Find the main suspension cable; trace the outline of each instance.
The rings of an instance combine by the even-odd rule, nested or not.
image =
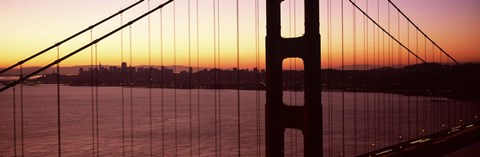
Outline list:
[[[418,55],[414,53],[407,47],[394,37],[386,30],[378,24],[380,23],[374,20],[366,13],[360,8],[351,0],[348,0],[361,12],[374,24],[381,30],[386,34],[392,39],[399,44],[404,48],[410,53],[416,57],[416,58],[424,63],[426,63],[425,60],[424,60],[418,56]],[[378,19],[377,21],[379,21]]]
[[[391,4],[401,15],[402,13],[402,16],[406,18],[408,22],[414,26],[417,30],[418,31],[419,31],[433,44],[450,59],[455,63],[458,65],[460,65],[460,63],[458,62],[446,52],[439,46],[427,35],[411,20],[390,0],[388,0],[389,4]]]
[[[119,27],[112,31],[85,45],[79,48],[72,52],[71,52],[64,56],[52,62],[47,65],[40,68],[30,73],[24,77],[18,80],[11,82],[1,88],[0,87],[0,92],[4,91],[16,85],[22,81],[24,81],[40,73],[57,64],[65,60],[87,48],[97,43],[114,34],[128,26],[130,26],[134,23],[148,15],[162,8],[172,2],[174,1],[172,0],[168,0],[168,1],[161,4],[155,8],[150,11],[143,14],[137,17],[126,24]]]
[[[25,59],[0,71],[0,74],[2,74],[18,66],[22,65],[26,62],[37,57],[38,56],[43,54],[51,50],[56,47],[57,47],[70,40],[75,38],[80,35],[88,31],[92,31],[94,28],[111,19],[117,16],[130,9],[143,2],[145,0],[140,0],[135,3],[129,6],[110,16],[92,25],[73,35],[39,52]]]

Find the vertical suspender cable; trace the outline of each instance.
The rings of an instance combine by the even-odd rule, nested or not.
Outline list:
[[[133,75],[134,71],[133,62],[133,57],[132,38],[132,27],[130,24],[129,29],[129,56],[130,64],[129,69],[130,77],[129,83],[130,91],[130,134],[131,153],[133,157],[134,155],[134,139],[133,120]]]
[[[374,148],[374,150],[376,145],[380,146],[380,97],[378,83],[377,81],[374,88],[373,100],[374,110],[374,145],[373,143]],[[374,30],[374,39],[376,39],[374,47],[376,54],[374,54],[373,62],[374,68],[376,72],[376,75],[378,75],[378,69],[380,65],[380,35],[379,28],[375,29]]]
[[[149,67],[148,71],[149,79],[149,142],[150,150],[149,148],[150,156],[153,156],[153,131],[152,112],[152,67],[153,69],[151,62],[151,19],[149,14],[148,19],[148,61]],[[148,11],[150,11],[150,0],[148,0]]]
[[[165,68],[164,70],[163,55],[163,49],[164,51],[163,42],[163,9],[161,9],[160,12],[160,56],[161,72],[160,80],[161,94],[160,93],[161,101],[161,131],[161,141],[162,145],[161,148],[162,152],[162,156],[165,156],[165,133],[164,129],[165,129],[164,125],[165,120],[164,113],[164,74]]]
[[[257,148],[256,153],[257,151],[257,157],[259,157],[261,153],[260,146],[261,148],[260,139],[261,141],[260,128],[261,127],[260,120],[260,77],[259,50],[259,0],[255,0],[255,39],[256,65],[257,69],[256,76],[256,125],[256,136]]]
[[[100,149],[99,148],[99,116],[98,112],[99,108],[98,90],[98,86],[100,77],[99,76],[99,72],[100,68],[98,64],[98,58],[97,45],[96,43],[94,49],[95,57],[95,62],[96,66],[95,75],[95,107],[96,107],[95,111],[96,117],[95,115],[96,125],[96,140],[97,138],[96,145],[96,149],[97,156],[101,156],[99,154]]]
[[[408,115],[408,140],[412,139],[411,132],[411,103],[410,96],[407,96],[408,110],[407,109]],[[411,24],[407,23],[407,46],[410,47],[410,25]],[[407,53],[407,66],[410,66],[410,53]]]
[[[222,81],[220,80],[221,76],[221,41],[220,36],[221,38],[220,23],[220,0],[217,0],[217,24],[218,33],[217,34],[217,39],[218,45],[217,43],[218,51],[217,55],[218,59],[218,64],[217,62],[218,68],[218,81],[217,81],[219,89],[218,90],[218,123],[219,131],[218,129],[219,137],[219,156],[222,156],[222,126],[221,107],[221,88],[222,84],[221,83]]]
[[[121,36],[121,45],[120,43],[121,49],[121,60],[122,68],[121,66],[122,73],[121,84],[121,88],[122,114],[122,156],[125,157],[125,97],[124,93],[125,79],[125,72],[126,68],[123,63],[124,63],[124,56],[123,37],[123,29],[122,29],[120,34]],[[120,17],[120,26],[124,25],[123,24],[123,14],[121,14]]]
[[[342,107],[342,151],[340,155],[341,156],[345,156],[345,152],[346,148],[345,143],[345,93],[344,89],[345,85],[342,83],[345,83],[345,79],[344,56],[344,48],[345,50],[344,41],[344,2],[345,1],[341,0],[341,34],[342,32],[341,39],[341,46],[342,44],[341,52],[342,58],[341,56],[342,72],[341,78],[342,86],[342,103],[341,101]]]
[[[399,124],[398,131],[399,135],[398,139],[400,143],[401,142],[403,137],[402,136],[403,132],[402,131],[403,126],[402,121],[403,115],[402,111],[403,111],[402,105],[403,105],[402,101],[402,97],[399,93],[398,95],[399,111]],[[397,40],[401,41],[401,36],[400,19],[400,14],[401,13],[397,12],[397,19],[398,37],[399,39]],[[404,68],[402,67],[401,67],[403,62],[402,61],[401,51],[402,52],[400,45],[398,45],[398,52],[399,56],[398,61],[399,68]],[[401,90],[399,86],[397,84],[397,88],[398,92],[402,92],[399,90]]]
[[[459,121],[460,125],[461,125],[465,124],[463,123],[464,117],[464,113],[465,115],[464,110],[465,112],[464,107],[464,103],[463,102],[459,102],[460,110],[460,115],[459,113],[460,120]]]
[[[192,143],[193,142],[192,137],[193,132],[192,131],[192,74],[191,55],[191,17],[190,13],[191,11],[190,4],[190,0],[188,0],[188,57],[188,64],[189,68],[188,75],[189,101],[189,142],[190,156],[193,156],[193,152]]]
[[[373,88],[372,98],[373,100],[372,105],[373,105],[372,109],[373,113],[372,114],[373,120],[373,124],[372,128],[373,130],[373,134],[372,141],[369,143],[371,147],[369,150],[369,151],[374,149],[376,141],[377,135],[376,120],[377,122],[376,105],[376,89],[375,85],[371,88]],[[374,24],[372,27],[372,34],[373,42],[372,44],[373,48],[372,61],[373,67],[371,71],[375,70],[376,66],[376,57],[377,47],[376,32],[376,28]],[[369,97],[368,99],[370,99]]]
[[[57,126],[58,146],[58,156],[61,157],[62,152],[61,147],[61,127],[60,106],[60,65],[58,62],[56,69],[57,67]],[[58,60],[60,56],[59,51],[59,47],[57,47],[57,58]]]
[[[389,137],[388,137],[390,133],[389,134],[389,129],[390,123],[389,124],[390,119],[389,110],[387,110],[387,107],[389,107],[389,104],[387,102],[388,95],[389,95],[386,91],[385,87],[382,87],[382,97],[383,117],[383,137],[383,146],[385,147],[389,144],[387,144]],[[389,51],[389,45],[387,46],[384,45],[386,45],[385,42],[389,42],[390,41],[385,41],[385,33],[382,33],[382,52],[383,58],[382,63],[382,67],[388,67],[389,65],[390,60]],[[387,77],[387,73],[384,71],[382,71],[382,77],[386,78]],[[387,52],[385,51],[386,46],[387,48]],[[387,113],[388,111],[388,115]]]
[[[371,149],[369,149],[369,151],[374,149],[377,137],[377,118],[376,109],[377,111],[376,104],[376,90],[376,85],[372,87],[374,92],[373,95],[373,128],[373,138],[371,144]],[[377,68],[376,67],[376,62],[377,44],[377,40],[376,29],[375,25],[372,26],[373,38],[373,69]]]
[[[177,55],[176,48],[176,3],[174,0],[173,5],[173,55],[174,71],[173,75],[174,93],[174,121],[175,139],[175,156],[178,156],[178,137],[177,111],[177,79],[176,70],[177,72],[176,59]]]
[[[373,100],[372,105],[373,105],[372,110],[373,124],[372,128],[373,132],[373,137],[367,137],[372,140],[367,144],[369,144],[371,148],[368,149],[368,151],[373,150],[373,148],[375,145],[376,140],[375,140],[377,136],[376,135],[376,99],[375,86],[376,85],[372,86],[372,92],[373,90],[372,97]],[[373,72],[375,70],[376,66],[376,44],[376,32],[375,25],[373,25],[372,28],[372,36],[373,40],[372,45],[373,49],[372,53],[372,60],[373,64],[372,68],[369,68],[369,71]],[[366,99],[369,100],[370,100],[370,98]],[[367,2],[368,4],[368,1]],[[367,57],[368,59],[368,56]]]
[[[395,107],[394,94],[391,92],[389,95],[390,104],[391,128],[390,141],[391,139],[390,145],[393,145],[395,141],[395,119],[396,117],[394,115]],[[390,52],[391,59],[390,66],[391,68],[395,68],[394,61],[395,63],[395,55],[393,39],[389,38]],[[390,74],[391,82],[395,81],[394,80],[394,74],[392,73],[388,73]],[[389,25],[391,25],[391,27],[393,27],[392,21],[393,17],[390,17],[389,20]],[[395,88],[393,83],[391,83],[391,87],[394,92],[395,90]],[[394,31],[393,28],[388,32],[392,32]],[[390,11],[390,6],[388,6],[388,7]],[[389,16],[391,16],[391,13],[389,13]]]
[[[200,69],[200,57],[199,52],[200,54],[199,45],[199,41],[200,37],[199,36],[199,13],[198,0],[196,0],[196,50],[197,68],[197,83],[196,81],[197,87],[197,132],[198,130],[197,134],[198,152],[198,156],[201,156],[201,142],[200,137],[201,133],[200,120],[200,79],[200,73],[199,75]]]
[[[389,123],[388,121],[389,127],[389,134],[388,132],[389,139],[389,145],[391,145],[393,141],[392,142],[393,132],[393,119],[394,117],[392,113],[392,107],[391,98],[392,94],[390,93],[388,93],[388,117]],[[389,62],[388,66],[392,68],[393,68],[392,57],[393,59],[393,54],[391,40],[392,39],[388,38],[388,58]],[[390,7],[391,6],[387,5],[388,23],[388,32],[391,32],[391,18]],[[388,75],[391,73],[389,73],[385,74]],[[387,77],[389,76],[385,76]]]
[[[240,68],[240,56],[239,31],[239,0],[236,0],[236,42],[237,60],[237,130],[238,132],[237,137],[238,141],[237,142],[238,156],[241,156],[241,138],[240,140],[241,134],[240,136],[241,132],[240,126],[241,128],[240,119],[241,118],[240,111]]]
[[[428,128],[428,108],[430,103],[427,102],[427,97],[426,90],[421,92],[426,94],[423,96],[423,105],[424,110],[423,114],[424,119],[422,132],[423,132],[425,136],[426,134],[426,132]],[[427,40],[425,36],[424,41],[424,45],[425,63],[427,63],[428,65],[427,58]],[[443,111],[442,114],[443,116]]]
[[[386,110],[386,97],[385,88],[381,87],[379,87],[380,89],[380,91],[378,91],[383,93],[379,93],[379,104],[382,109],[382,111],[380,111],[381,117],[382,115],[381,121],[382,121],[380,126],[382,126],[382,135],[383,141],[381,138],[382,146],[385,147],[386,145],[386,141],[387,137],[385,137],[387,134],[386,129],[387,131],[387,122],[386,115],[387,117]],[[382,37],[382,62],[381,66],[379,63],[379,68],[385,67],[387,63],[386,64],[385,53],[385,37],[383,32]],[[385,77],[385,75],[384,71],[380,71],[382,77]],[[380,99],[380,95],[382,96]]]
[[[432,43],[432,63],[435,63],[435,47]],[[439,62],[438,61],[438,63],[439,63]]]
[[[289,0],[288,3],[288,5],[289,9],[288,7],[289,15],[288,13],[289,17],[289,35],[291,38],[292,34],[292,21],[291,23],[292,19],[292,18],[291,14],[293,12],[291,10],[292,6],[291,1],[293,0]]]
[[[458,101],[455,101],[455,106],[459,106],[459,107],[455,107],[455,109],[458,108],[459,111],[458,116],[459,120],[458,118],[458,125],[462,125],[463,124],[462,121],[463,116],[462,109],[463,109],[462,102]]]
[[[442,64],[443,64],[442,55],[441,51],[439,51],[439,63]]]
[[[24,156],[24,111],[23,94],[23,80],[20,85],[20,111],[21,127],[21,147],[22,157]],[[23,65],[20,65],[20,78],[24,77],[23,76]]]
[[[214,41],[213,45],[214,53],[214,77],[213,75],[214,83],[214,122],[215,126],[214,130],[215,136],[214,135],[215,147],[215,156],[218,156],[218,125],[217,120],[218,122],[217,107],[217,82],[217,71],[218,73],[217,64],[217,24],[216,20],[217,12],[216,8],[217,2],[216,0],[212,0],[213,2],[213,37]]]
[[[439,114],[436,112],[432,114],[432,120],[437,121],[436,123],[438,124],[434,125],[431,126],[433,126],[432,129],[440,127],[440,129],[441,130],[443,130],[445,126],[445,116],[441,116],[441,121],[439,116],[442,115],[450,116],[450,114],[445,114],[445,112],[442,112],[445,110],[444,105],[440,106],[440,107],[442,110],[443,111]],[[432,44],[432,59],[432,63],[435,63],[435,45]],[[431,106],[434,108],[439,104],[435,104]],[[440,108],[438,107],[436,108],[438,109]],[[438,130],[439,130],[439,129],[435,129]],[[435,120],[436,119],[438,120]]]
[[[379,119],[379,127],[381,127],[382,131],[380,138],[380,141],[383,147],[386,146],[386,106],[384,89],[385,88],[379,87],[379,92],[383,92],[381,93],[379,93],[379,116],[383,117]],[[381,45],[379,44],[379,52],[380,50],[380,45],[382,48],[381,56],[382,54],[381,65],[380,62],[380,51],[379,54],[379,64],[378,68],[381,69],[379,68],[385,67],[386,63],[385,58],[385,35],[386,34],[382,33],[382,38]],[[382,77],[385,77],[383,71],[380,71],[379,74],[381,74]],[[378,4],[377,3],[379,12],[380,12],[380,4]],[[380,17],[378,20],[378,23],[380,23]],[[379,42],[380,44],[380,38],[379,36]],[[380,111],[380,108],[382,108],[382,111]],[[380,99],[380,95],[382,96]],[[378,35],[380,36],[380,33]],[[382,139],[383,137],[383,141]]]
[[[387,106],[385,88],[383,87],[381,87],[382,95],[382,104],[381,104],[383,108],[382,115],[383,113],[383,146],[386,147],[387,145],[387,122],[388,124],[387,117]],[[389,61],[389,58],[384,58],[386,57],[385,50],[385,34],[383,31],[382,36],[382,67],[384,67],[388,66],[388,62],[386,60],[388,59]],[[382,77],[386,77],[385,71],[382,71]]]
[[[289,37],[292,37],[292,15],[291,8],[292,6],[291,1],[293,0],[289,0],[289,32]],[[293,145],[294,147],[293,140],[293,130],[290,130],[290,156],[293,157]],[[293,95],[292,97],[293,90],[289,91],[289,98],[290,104],[293,104]],[[292,59],[288,59],[289,63],[289,67],[291,71],[292,69]],[[289,83],[293,83],[293,78],[291,78],[290,80],[291,82]]]
[[[365,141],[365,153],[368,152],[368,148],[370,136],[369,123],[369,94],[370,93],[366,92],[364,94],[364,105],[365,109],[364,114],[364,122],[366,131],[365,132],[364,143]],[[369,39],[368,32],[369,26],[365,16],[363,16],[363,21],[365,26],[364,31],[364,72],[367,72],[367,67],[369,63],[368,61],[369,53],[368,55],[369,47]],[[369,0],[365,1],[366,5],[366,9],[367,15],[369,12],[369,6],[368,1]]]
[[[353,132],[354,132],[353,138],[354,144],[354,154],[352,155],[357,155],[357,135],[357,111],[357,95],[356,91],[357,89],[354,89],[353,92],[353,114],[354,128]],[[353,59],[353,71],[354,78],[356,75],[354,74],[358,73],[356,71],[356,53],[357,49],[356,44],[356,23],[357,25],[356,18],[356,10],[354,6],[352,6],[353,18],[353,51],[352,55]],[[354,3],[356,3],[356,0],[354,0]],[[352,85],[355,87],[356,88],[356,85]],[[355,82],[352,84],[356,84]]]
[[[424,37],[424,43],[425,49],[424,47],[424,52],[425,56],[424,54],[425,58],[425,62],[429,63],[427,61],[427,39],[428,38]]]
[[[430,129],[431,133],[435,133],[433,132],[436,131],[440,124],[441,125],[440,129],[444,129],[442,128],[446,125],[444,125],[443,126],[444,122],[443,120],[446,118],[441,117],[442,121],[441,122],[440,117],[436,118],[435,116],[440,114],[433,112],[437,109],[439,109],[438,104],[434,102],[430,102],[430,122],[432,124],[429,124]],[[433,43],[432,46],[432,63],[435,63],[434,50],[435,52]],[[436,94],[433,94],[429,96],[433,97],[431,98],[436,98]],[[448,119],[450,115],[443,114],[441,115],[447,116],[447,120]],[[448,104],[447,102],[446,104]]]
[[[390,117],[386,117],[391,115],[387,115],[388,110],[387,109],[388,103],[387,105],[387,100],[388,94],[386,93],[386,89],[385,87],[381,87],[382,89],[382,97],[383,115],[383,145],[385,148],[388,144],[387,145],[388,139],[388,134],[389,134],[387,126],[390,119]],[[389,65],[390,59],[390,48],[388,45],[386,55],[385,52],[385,33],[382,33],[382,46],[383,60],[382,67],[386,67]],[[382,70],[382,77],[387,77],[384,70],[383,72]]]
[[[327,33],[327,44],[328,48],[327,52],[328,56],[327,58],[328,62],[328,69],[332,69],[332,54],[331,52],[332,48],[331,43],[332,43],[331,39],[332,33],[331,28],[332,30],[331,17],[331,0],[327,0]],[[329,138],[328,142],[329,150],[329,157],[332,157],[333,153],[333,133],[332,128],[333,130],[332,123],[332,117],[333,119],[332,112],[332,93],[330,88],[328,91],[328,103],[327,101],[328,107],[328,134]],[[329,86],[332,86],[332,82],[333,82],[331,78],[332,74],[332,72],[328,72],[330,73],[328,80],[329,84]]]
[[[95,106],[94,83],[95,85],[94,78],[94,48],[92,45],[90,48],[90,70],[91,96],[91,100],[92,122],[92,155],[93,157],[96,156],[96,149],[95,140],[96,142],[95,133]],[[91,43],[93,40],[93,32],[94,31],[90,30],[90,37]]]
[[[415,130],[416,134],[416,138],[420,137],[419,136],[420,131],[419,128],[419,99],[418,94],[417,94],[415,102],[416,106],[416,132]],[[418,37],[418,29],[416,32],[416,50],[418,54],[419,52]],[[416,59],[416,63],[414,64],[418,64],[418,59]]]
[[[391,115],[390,122],[390,145],[394,144],[395,140],[395,118],[394,114],[395,108],[395,104],[394,99],[393,101],[394,96],[391,92],[389,95],[390,103],[390,117]],[[390,49],[390,59],[391,57],[390,67],[393,68],[395,67],[395,50],[394,48],[393,41],[390,37],[389,39]],[[395,85],[394,83],[395,79],[395,74],[392,73],[390,77],[392,78],[392,82],[390,86],[392,86],[392,90],[395,91]],[[389,32],[393,32],[394,31],[392,27]],[[388,6],[388,10],[390,10],[390,6]],[[391,16],[391,12],[387,15]],[[392,25],[390,21],[392,20],[389,20],[390,25]],[[393,17],[390,18],[393,19]]]
[[[17,137],[16,133],[17,135],[16,127],[17,129],[16,124],[16,90],[15,86],[11,89],[13,89],[13,140],[14,138],[13,143],[13,152],[14,156],[17,156],[17,142],[16,135]]]
[[[295,149],[294,147],[295,156],[298,156],[298,131],[293,129],[290,130],[294,133],[293,139],[295,142]],[[298,80],[297,75],[297,61],[295,58],[293,61],[293,80],[296,81]],[[297,106],[297,91],[295,90],[299,90],[295,87],[295,83],[294,81],[293,92],[293,106]],[[295,32],[294,34],[296,34]]]
[[[293,35],[296,36],[298,35],[296,33],[297,29],[297,22],[296,9],[297,11],[296,2],[298,0],[294,0],[293,5],[293,24]],[[299,155],[298,154],[298,149],[297,151],[298,146],[297,135],[297,130],[293,130],[292,128],[292,130],[294,134],[294,138],[295,144],[294,143],[295,156]],[[294,68],[293,73],[294,77],[294,81],[297,81],[296,74],[297,69],[296,65],[296,59],[294,59]],[[295,88],[295,86],[293,91],[294,93],[294,101],[293,105],[296,106],[297,104],[297,93]]]
[[[376,94],[377,102],[376,104],[378,108],[377,109],[377,143],[380,148],[381,144],[380,146],[381,140],[381,113],[380,92],[379,94],[380,87],[378,87],[378,83],[376,89],[377,89]],[[377,64],[376,68],[379,69],[380,67],[380,28],[377,28]],[[379,24],[380,22],[380,4],[379,0],[377,0],[377,20]]]

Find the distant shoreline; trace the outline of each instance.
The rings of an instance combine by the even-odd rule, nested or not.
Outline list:
[[[380,91],[370,90],[361,90],[363,91],[358,90],[356,91],[352,90],[330,89],[322,89],[322,92],[347,92],[351,93],[358,92],[356,93],[376,94],[374,93],[381,94],[396,94],[406,96],[410,96],[414,97],[418,96],[436,98],[430,101],[441,102],[448,102],[456,100],[463,101],[480,102],[480,100],[471,98],[467,98],[457,97],[453,95],[434,95],[423,93],[420,91],[409,91],[411,92],[403,91],[392,91],[384,90]],[[235,88],[181,88],[165,87],[162,88],[165,89],[172,89],[193,90],[197,89],[206,90],[238,90]],[[250,91],[263,91],[267,90],[263,87],[259,89],[251,88],[242,88],[239,90]],[[78,85],[60,84],[60,86],[79,87],[96,87],[89,85]],[[283,92],[303,92],[303,90],[284,89]],[[56,86],[58,84],[36,84],[32,86]],[[122,87],[114,85],[100,85],[97,87]],[[134,88],[149,88],[148,86],[130,86]],[[161,89],[162,87],[152,87],[152,89]],[[123,86],[123,87],[130,88],[129,86]],[[26,85],[31,86],[33,85]],[[321,96],[324,97],[326,96]]]
[[[480,64],[448,65],[444,65],[434,63],[418,64],[400,68],[384,68],[368,70],[343,70],[327,69],[321,70],[321,77],[319,81],[322,83],[322,91],[364,92],[371,93],[392,93],[406,95],[422,96],[443,97],[459,100],[470,101],[480,101],[480,75],[476,74],[480,71]],[[124,63],[119,67],[111,67],[107,68],[102,66],[86,69],[79,69],[79,75],[60,75],[60,84],[75,86],[90,86],[94,85],[103,86],[112,86],[116,87],[125,86],[161,88],[192,89],[230,89],[253,90],[266,90],[266,71],[257,69],[239,69],[233,68],[229,70],[215,69],[205,69],[195,72],[191,67],[184,71],[177,73],[172,69],[165,67],[155,68],[131,67]],[[281,78],[277,78],[283,80],[283,90],[300,91],[304,88],[304,70],[284,70]],[[42,75],[38,78],[25,81],[25,85],[46,84],[56,84],[58,74],[54,73]],[[0,80],[0,83],[4,84],[9,82]],[[239,78],[240,82],[236,79]]]

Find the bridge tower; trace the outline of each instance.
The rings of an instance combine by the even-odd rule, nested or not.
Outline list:
[[[321,88],[320,77],[320,45],[319,22],[319,0],[304,0],[305,32],[303,36],[295,38],[281,38],[281,6],[282,0],[266,0],[267,15],[266,54],[266,81],[267,85],[266,98],[266,155],[273,157],[284,156],[284,132],[286,128],[298,129],[302,131],[304,141],[304,156],[323,156],[322,121]],[[288,106],[283,102],[282,79],[282,63],[285,58],[298,58],[303,59],[304,67],[304,106]]]

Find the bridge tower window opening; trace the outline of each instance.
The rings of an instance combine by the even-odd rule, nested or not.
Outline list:
[[[286,38],[292,38],[301,37],[304,33],[305,31],[303,27],[298,27],[297,29],[297,26],[303,26],[305,22],[305,18],[304,13],[300,12],[304,10],[304,1],[302,0],[286,0],[281,3],[281,37]]]
[[[284,156],[289,157],[295,156],[294,157],[300,156],[304,156],[303,149],[303,138],[304,138],[301,130],[297,129],[286,128],[284,132]]]
[[[304,102],[303,100],[304,94],[303,95],[304,83],[304,75],[303,77],[304,71],[303,73],[304,65],[303,60],[300,58],[286,58],[288,59],[284,59],[282,64],[283,70],[282,78],[283,90],[283,101],[285,105],[290,106],[303,106]]]

